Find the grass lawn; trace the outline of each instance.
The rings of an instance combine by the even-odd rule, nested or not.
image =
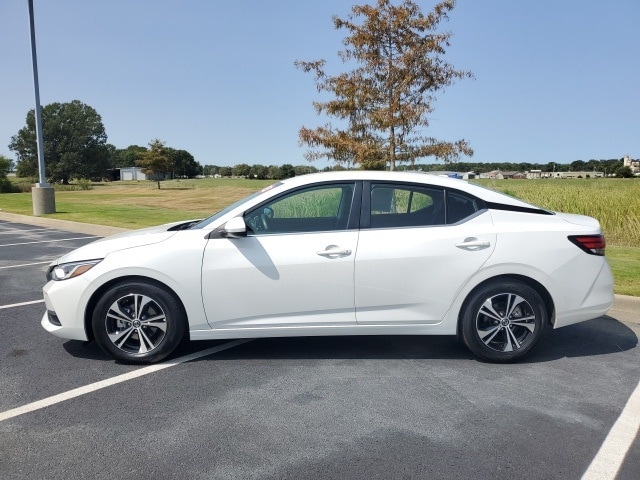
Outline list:
[[[92,190],[56,190],[56,213],[46,216],[51,218],[135,229],[169,222],[206,217],[251,193],[273,183],[269,180],[219,179],[201,179],[197,180],[177,180],[162,182],[162,188],[158,190],[156,182],[119,182],[94,184]],[[607,239],[607,257],[614,273],[616,294],[640,296],[640,180],[591,179],[587,180],[509,180],[480,182],[491,188],[502,191],[545,208],[593,216],[600,221]],[[0,194],[0,210],[11,213],[32,215],[31,193]]]

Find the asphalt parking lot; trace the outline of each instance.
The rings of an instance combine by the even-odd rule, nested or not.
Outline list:
[[[0,220],[0,475],[2,479],[148,478],[241,479],[454,479],[458,478],[527,479],[640,478],[640,441],[636,419],[640,418],[640,313],[632,306],[598,319],[550,332],[522,364],[497,365],[480,362],[452,337],[387,337],[258,339],[244,342],[191,342],[159,366],[148,367],[119,364],[102,353],[96,344],[62,340],[47,333],[39,326],[44,307],[41,292],[47,264],[61,254],[95,239],[96,235]]]

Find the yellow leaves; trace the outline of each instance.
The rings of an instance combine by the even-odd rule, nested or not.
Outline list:
[[[336,76],[328,76],[324,70],[325,60],[313,62],[295,62],[296,66],[306,72],[315,72],[317,91],[333,94],[335,99],[323,102],[313,102],[317,114],[324,114],[349,122],[345,130],[335,130],[328,126],[312,130],[304,127],[299,132],[299,142],[315,149],[307,153],[307,159],[326,157],[338,162],[380,166],[380,162],[388,163],[393,170],[396,159],[412,162],[421,156],[432,155],[449,160],[473,153],[465,140],[454,142],[423,141],[421,136],[412,136],[412,132],[428,127],[427,114],[433,111],[434,95],[455,80],[472,76],[471,72],[456,69],[441,58],[451,36],[449,32],[433,33],[440,22],[455,5],[455,1],[446,0],[438,4],[427,16],[423,15],[418,5],[411,0],[395,5],[389,0],[378,0],[375,5],[355,5],[347,19],[332,17],[335,29],[345,29],[347,34],[343,42],[346,48],[337,54],[343,62],[358,65],[351,70]]]

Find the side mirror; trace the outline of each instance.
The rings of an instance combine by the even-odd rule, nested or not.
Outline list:
[[[243,217],[239,216],[231,219],[224,225],[223,229],[223,233],[225,237],[234,238],[246,237],[247,233],[247,226]]]

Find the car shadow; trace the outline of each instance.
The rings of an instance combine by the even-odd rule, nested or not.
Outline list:
[[[638,338],[634,331],[626,325],[615,318],[606,315],[595,319],[554,330],[549,329],[530,357],[526,357],[523,361],[531,363],[549,361],[564,358],[584,357],[613,354],[630,350],[636,348],[638,342]]]
[[[453,336],[398,336],[291,337],[259,338],[233,348],[191,361],[250,360],[304,360],[308,359],[339,360],[396,359],[455,360],[470,360],[482,362]],[[639,340],[633,330],[612,317],[604,316],[596,319],[555,330],[548,329],[539,343],[531,353],[517,363],[521,364],[547,362],[565,358],[605,355],[631,350],[637,346]],[[98,361],[115,361],[98,347],[96,342],[67,341],[63,346],[71,356]],[[176,349],[166,360],[171,360],[228,342],[228,340],[186,342]]]
[[[101,350],[101,349],[95,341],[86,342],[74,340],[69,340],[63,344],[63,348],[73,357],[90,360],[105,361],[113,361],[113,358]]]
[[[431,359],[454,360],[464,359],[480,361],[460,342],[454,336],[344,336],[342,337],[297,337],[256,339],[246,344],[194,361],[246,359],[268,360],[291,359]],[[600,318],[554,330],[548,329],[535,349],[518,363],[532,363],[547,362],[569,357],[585,357],[611,354],[633,349],[638,345],[638,339],[633,330],[612,317],[605,316]],[[174,357],[192,353],[203,349],[199,342],[191,342],[175,353]]]

